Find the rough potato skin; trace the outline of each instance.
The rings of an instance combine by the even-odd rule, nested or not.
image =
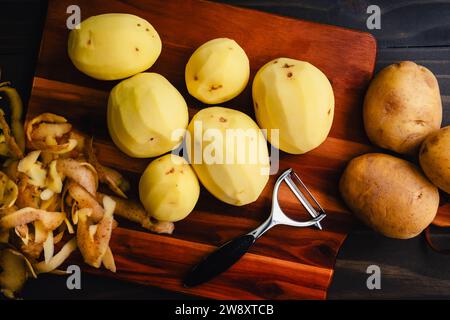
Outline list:
[[[450,195],[450,125],[433,133],[426,138],[421,147],[419,159],[420,159],[420,164],[427,177],[439,188]]]
[[[372,153],[355,158],[350,162],[341,178],[339,187],[342,196],[347,205],[358,218],[366,224],[387,237],[405,239],[414,237],[421,233],[434,219],[439,205],[439,192],[414,165],[404,160],[386,154]]]
[[[417,152],[421,144],[427,135],[440,128],[442,120],[442,105],[438,83],[433,73],[426,68],[409,61],[404,61],[387,67],[380,72],[371,83],[365,97],[363,112],[365,129],[370,141],[379,146],[403,154],[413,154]]]

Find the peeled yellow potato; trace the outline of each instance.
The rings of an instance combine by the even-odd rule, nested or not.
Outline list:
[[[69,33],[68,48],[68,54],[76,68],[82,72],[94,78],[102,80],[113,80],[126,78],[144,71],[152,66],[160,55],[162,46],[161,40],[157,32],[149,22],[135,15],[116,13],[109,13],[90,17],[80,23],[80,29],[74,29]]]
[[[240,206],[253,202],[258,198],[268,181],[270,168],[267,144],[261,131],[253,120],[244,113],[231,109],[219,107],[209,107],[198,112],[191,121],[188,127],[188,132],[186,140],[190,161],[199,179],[205,188],[218,199],[229,204]]]
[[[255,77],[252,88],[255,114],[258,123],[262,129],[267,129],[268,139],[273,146],[292,154],[303,154],[319,146],[327,137],[332,125],[334,114],[334,96],[332,87],[326,76],[317,68],[308,62],[285,58],[278,58],[264,65],[258,72]],[[279,136],[275,137],[271,130],[279,130]]]
[[[404,160],[389,155],[377,153],[370,153],[358,157],[350,161],[340,180],[339,188],[342,196],[348,206],[356,216],[370,227],[388,237],[406,239],[414,237],[421,233],[433,220],[436,215],[439,204],[439,193],[436,187],[412,164]]]
[[[250,73],[249,59],[243,49],[233,40],[225,38],[219,38],[207,42],[198,48],[190,58],[186,66],[185,73],[185,79],[188,91],[193,96],[204,103],[211,104],[218,104],[232,99],[241,93],[245,88],[248,82]]]
[[[193,209],[199,198],[200,189],[197,177],[185,159],[176,155],[168,154],[153,161],[148,165],[141,178],[139,184],[139,193],[141,201],[148,214],[160,221],[167,221],[174,222],[185,218]]]
[[[416,154],[421,144],[428,134],[440,128],[442,120],[442,106],[438,82],[436,78],[430,70],[411,61],[404,61],[389,66],[380,71],[372,81],[365,96],[363,112],[365,129],[370,141],[379,146],[403,154]]]
[[[154,73],[141,73],[121,82],[113,88],[110,94],[108,103],[107,118],[108,129],[112,139],[119,149],[131,157],[143,158],[158,156],[176,148],[182,141],[188,121],[188,110],[184,98],[170,82],[161,75]]]
[[[442,190],[449,194],[450,194],[450,125],[429,135],[424,141],[421,147],[420,154],[420,164],[427,177],[431,180],[432,183]]]

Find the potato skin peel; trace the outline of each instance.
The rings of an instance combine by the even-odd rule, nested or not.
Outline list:
[[[404,160],[389,155],[378,153],[373,153],[360,156],[350,161],[340,180],[339,187],[342,197],[347,205],[358,218],[370,227],[388,237],[402,239],[406,239],[414,237],[421,233],[433,220],[437,212],[439,204],[439,193],[437,188],[429,182],[427,178],[412,164]]]

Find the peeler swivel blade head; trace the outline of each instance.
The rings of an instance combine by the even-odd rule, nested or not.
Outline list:
[[[298,174],[291,168],[281,174],[277,181],[275,185],[273,196],[274,202],[276,201],[276,205],[279,209],[278,200],[278,194],[279,188],[282,182],[286,183],[289,188],[305,209],[309,213],[312,218],[316,218],[322,216],[320,220],[314,223],[315,226],[321,230],[323,229],[320,221],[325,217],[325,211],[300,178]]]

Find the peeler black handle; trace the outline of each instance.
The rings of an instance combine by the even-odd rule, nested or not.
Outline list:
[[[194,267],[187,275],[184,280],[183,285],[186,287],[193,287],[208,281],[230,268],[234,264],[246,253],[256,240],[254,236],[250,234],[246,234],[236,238],[226,243],[207,256]]]

